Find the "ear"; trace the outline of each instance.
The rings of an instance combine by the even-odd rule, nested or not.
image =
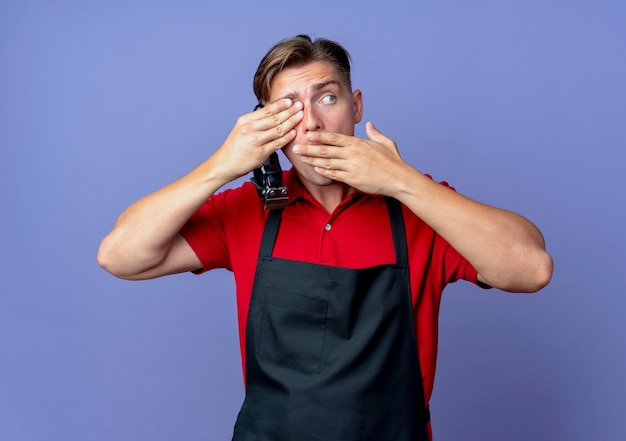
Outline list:
[[[354,115],[355,125],[361,121],[363,114],[363,103],[362,92],[357,89],[352,93]]]

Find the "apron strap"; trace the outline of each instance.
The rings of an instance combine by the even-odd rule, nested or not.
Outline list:
[[[266,222],[261,242],[259,254],[259,258],[271,258],[278,230],[281,220],[283,208],[277,209],[270,210]]]
[[[408,255],[406,237],[405,226],[402,211],[402,207],[399,201],[393,198],[387,197],[386,199],[388,208],[392,231],[397,265],[408,265]]]

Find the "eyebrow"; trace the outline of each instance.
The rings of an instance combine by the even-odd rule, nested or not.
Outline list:
[[[315,84],[310,88],[312,89],[316,92],[318,92],[322,90],[331,85],[337,85],[339,86],[340,84],[338,80],[331,80],[324,82]],[[279,98],[280,99],[288,99],[295,100],[298,98],[299,94],[296,92],[291,92],[286,95]]]

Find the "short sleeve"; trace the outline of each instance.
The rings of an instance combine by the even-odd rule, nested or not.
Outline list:
[[[202,270],[196,271],[196,273],[200,273],[217,268],[223,268],[230,269],[231,267],[226,241],[224,222],[221,206],[226,195],[230,190],[224,192],[213,196],[195,213],[191,217],[183,227],[180,232],[197,256],[202,264]]]

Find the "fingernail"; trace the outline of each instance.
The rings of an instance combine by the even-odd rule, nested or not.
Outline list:
[[[298,109],[302,109],[303,107],[303,103],[298,101],[298,102],[295,103],[295,107]]]
[[[300,153],[301,149],[299,145],[294,145],[293,148],[293,152],[296,153]]]

